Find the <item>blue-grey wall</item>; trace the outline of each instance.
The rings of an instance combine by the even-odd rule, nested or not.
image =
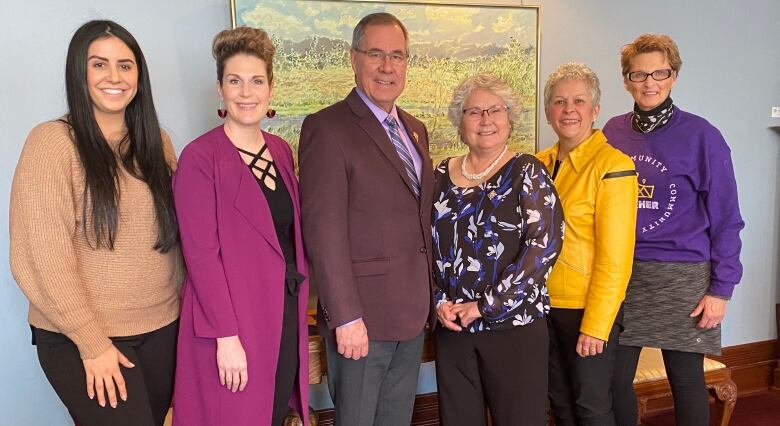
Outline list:
[[[722,0],[684,2],[663,0],[653,2],[542,0],[542,32],[541,69],[542,81],[558,64],[571,60],[585,61],[601,76],[603,95],[600,123],[631,108],[631,99],[621,85],[618,50],[642,32],[665,32],[678,42],[685,63],[672,96],[680,107],[708,118],[721,130],[732,148],[746,230],[742,232],[745,276],[729,306],[722,342],[727,346],[775,338],[774,305],[778,299],[778,221],[780,202],[777,171],[779,135],[770,129],[769,107],[780,105],[780,58],[775,42],[780,39],[780,3],[775,0],[728,1]],[[126,26],[139,40],[151,69],[155,97],[160,119],[180,150],[192,138],[217,124],[210,41],[215,33],[229,26],[228,0],[188,0],[117,2],[86,0],[25,2],[1,0],[0,43],[3,59],[0,71],[0,253],[8,253],[8,199],[13,170],[27,132],[37,123],[64,113],[63,71],[66,46],[73,31],[87,19],[112,18]],[[0,355],[0,423],[11,425],[69,425],[69,418],[40,371],[26,324],[26,302],[11,276],[6,260],[0,263],[0,340],[6,348]],[[418,390],[422,393],[436,390],[432,364],[424,365]],[[311,403],[316,408],[330,405],[324,385],[313,387]],[[540,121],[540,148],[554,144],[554,134]],[[511,0],[491,0],[490,4],[518,4]]]
[[[677,106],[706,118],[720,129],[731,148],[738,183],[741,211],[747,227],[742,231],[744,276],[729,305],[723,328],[723,346],[770,339],[776,336],[774,306],[779,301],[778,280],[778,254],[780,205],[777,166],[780,155],[780,134],[769,128],[771,106],[780,106],[780,56],[775,42],[780,36],[780,2],[774,0],[728,1],[686,1],[660,0],[653,3],[597,0],[584,2],[553,0],[542,2],[542,38],[541,61],[542,81],[560,63],[574,59],[588,63],[600,77],[602,92],[601,115],[597,124],[601,125],[610,117],[628,111],[632,106],[632,99],[623,88],[619,65],[619,48],[644,32],[667,33],[677,42],[684,62],[672,96]],[[548,128],[539,133],[542,147],[555,143],[554,135]],[[542,120],[539,127],[548,127]]]

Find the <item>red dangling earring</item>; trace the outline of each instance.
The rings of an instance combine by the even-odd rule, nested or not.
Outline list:
[[[273,109],[269,108],[266,113],[266,115],[268,118],[272,118],[276,115],[276,111]]]
[[[224,107],[223,100],[220,99],[220,106],[217,110],[217,114],[219,118],[223,119],[226,118],[227,114],[227,110]]]

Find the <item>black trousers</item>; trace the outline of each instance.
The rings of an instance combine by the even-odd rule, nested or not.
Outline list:
[[[611,386],[616,357],[620,315],[613,326],[607,343],[601,354],[581,358],[575,351],[584,310],[580,309],[564,309],[552,308],[547,321],[550,337],[549,386],[550,403],[557,426],[582,425],[610,426],[615,425]]]
[[[48,380],[78,426],[162,426],[170,406],[173,389],[178,324],[178,320],[162,328],[151,332],[133,336],[111,338],[115,347],[136,366],[132,368],[126,368],[120,365],[120,369],[126,383],[127,393],[127,401],[122,401],[117,394],[118,408],[101,407],[96,399],[89,400],[86,390],[86,375],[78,349],[74,343],[63,334],[34,328],[33,332],[40,364]]]
[[[285,292],[281,339],[275,379],[274,398],[272,417],[272,426],[282,426],[289,409],[289,401],[296,382],[299,365],[298,340],[298,325],[297,290],[294,294],[286,290]],[[301,419],[309,413],[300,413]],[[306,401],[302,406],[307,407]]]
[[[436,328],[436,372],[440,418],[442,426],[484,426],[486,422],[486,405],[489,409],[493,426],[546,426],[547,365],[548,361],[548,334],[544,319],[537,319],[530,324],[503,331],[487,331],[472,333],[466,331],[456,332],[440,327]]]
[[[703,369],[704,354],[698,353],[667,350],[662,350],[664,365],[673,395],[676,422],[677,426],[704,426],[709,425],[709,405]],[[635,426],[637,422],[637,401],[632,385],[642,347],[618,345],[616,365],[613,384],[614,394],[614,409],[617,426]]]

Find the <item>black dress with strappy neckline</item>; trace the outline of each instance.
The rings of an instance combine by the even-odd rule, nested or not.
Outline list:
[[[293,240],[294,210],[290,194],[273,160],[270,161],[262,157],[268,146],[264,144],[258,153],[253,153],[237,147],[238,151],[253,158],[248,165],[267,200],[280,246],[287,264],[295,265],[295,252]],[[266,184],[269,180],[275,183],[273,190]]]
[[[298,313],[297,298],[298,288],[304,277],[297,271],[294,241],[294,208],[290,194],[273,160],[268,160],[262,157],[268,147],[264,144],[256,154],[237,147],[238,151],[252,158],[247,165],[255,178],[265,197],[269,207],[279,244],[286,262],[284,304],[279,354],[276,372],[273,411],[273,424],[281,424],[281,420],[287,415],[288,403],[296,382],[299,364],[298,345],[298,326],[297,321]],[[274,182],[274,188],[268,187],[269,181]]]

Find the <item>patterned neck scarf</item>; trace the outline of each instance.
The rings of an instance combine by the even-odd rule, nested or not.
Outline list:
[[[673,113],[673,102],[671,97],[668,97],[664,102],[655,108],[649,111],[641,111],[635,102],[632,118],[632,128],[636,131],[644,133],[648,133],[656,129],[660,129],[667,124]]]

